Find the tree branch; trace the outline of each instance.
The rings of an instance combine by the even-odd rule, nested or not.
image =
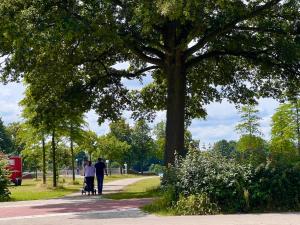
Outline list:
[[[152,57],[145,54],[142,49],[139,49],[136,45],[132,44],[133,45],[129,46],[129,49],[135,54],[143,60],[147,62],[161,67],[162,66],[162,62],[161,59]],[[141,47],[146,49],[143,50],[147,51],[145,50],[147,49],[149,51],[148,46],[147,48],[145,47]],[[153,49],[152,50],[153,52]]]
[[[114,75],[127,78],[129,79],[132,78],[136,78],[137,76],[142,74],[150,70],[156,69],[160,68],[157,66],[150,66],[133,72],[131,73],[127,72],[129,71],[123,70],[118,70],[113,68],[112,67],[110,72],[109,70],[109,72],[110,76],[112,71],[114,73]]]
[[[233,30],[246,31],[261,32],[266,33],[272,33],[286,35],[290,34],[291,35],[296,35],[300,34],[300,31],[295,30],[288,32],[290,31],[285,31],[281,29],[264,28],[256,27],[248,27],[242,26],[238,26],[233,28],[235,29]]]
[[[271,8],[273,6],[280,2],[282,0],[271,0],[271,1],[267,3],[262,6],[259,6],[251,12],[244,16],[236,19],[229,23],[225,24],[222,28],[218,30],[214,30],[211,32],[207,34],[202,38],[193,46],[185,51],[185,57],[187,57],[191,55],[202,48],[207,42],[213,39],[217,36],[228,32],[232,30],[236,25],[236,24],[248,19],[250,19],[259,15],[266,10]]]
[[[200,62],[205,59],[212,58],[220,56],[224,56],[228,55],[233,56],[238,56],[250,59],[257,59],[257,57],[261,54],[269,52],[267,50],[255,51],[246,51],[240,50],[236,51],[228,50],[214,50],[216,51],[211,51],[206,53],[202,55],[200,55],[191,59],[187,62],[187,68],[188,68],[192,67]]]

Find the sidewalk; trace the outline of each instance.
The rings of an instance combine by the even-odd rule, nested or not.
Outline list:
[[[52,224],[75,225],[89,224],[98,225],[183,225],[274,225],[300,225],[300,213],[277,213],[255,214],[240,214],[226,215],[204,216],[169,216],[165,217],[146,214],[137,208],[145,204],[149,203],[151,199],[112,200],[105,199],[100,196],[83,196],[79,192],[60,199],[30,201],[16,202],[0,203],[0,225],[54,225]],[[105,184],[104,189],[104,193],[111,193],[120,191],[125,186],[136,182],[143,179],[149,178],[147,176],[142,178],[133,178],[115,181]]]
[[[148,199],[139,199],[123,200],[117,201],[105,199],[101,196],[96,195],[94,196],[82,195],[80,190],[78,192],[62,198],[47,200],[22,201],[16,202],[8,202],[0,203],[0,220],[0,224],[4,224],[1,221],[8,221],[12,219],[16,220],[17,219],[50,216],[50,217],[57,216],[89,213],[93,212],[112,211],[122,211],[130,209],[135,209],[140,207],[145,204],[149,203],[152,200]],[[107,183],[104,186],[104,194],[109,193],[114,193],[122,190],[126,186],[134,183],[141,180],[151,178],[149,177],[144,177],[140,178],[132,178],[119,180]]]
[[[0,202],[0,218],[3,213],[1,213],[3,207],[4,208],[18,207],[25,206],[36,206],[50,204],[58,204],[79,202],[83,203],[85,202],[89,202],[92,200],[99,200],[103,199],[103,197],[98,195],[94,196],[82,195],[80,190],[77,192],[73,193],[64,197],[60,198],[45,200],[34,200],[28,201],[6,202]],[[103,194],[107,194],[119,192],[126,186],[142,180],[151,178],[153,177],[142,177],[140,178],[132,178],[122,179],[110,182],[104,184],[103,193]]]

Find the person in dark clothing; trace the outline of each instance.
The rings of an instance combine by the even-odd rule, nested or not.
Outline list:
[[[107,173],[106,164],[104,163],[102,158],[98,158],[98,161],[94,166],[96,170],[96,174],[98,187],[98,194],[101,195],[102,193],[103,188],[104,172],[107,176],[108,175]]]

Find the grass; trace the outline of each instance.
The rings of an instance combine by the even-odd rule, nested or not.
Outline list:
[[[10,186],[9,189],[11,193],[10,197],[11,197],[10,201],[16,201],[37,200],[48,199],[62,197],[67,195],[78,191],[82,188],[83,184],[83,179],[76,179],[75,184],[73,184],[72,179],[69,177],[60,176],[58,183],[58,187],[54,188],[52,186],[52,181],[49,177],[45,186],[40,179],[36,180],[37,179],[24,179],[21,186]],[[105,177],[104,182],[109,182],[117,180],[122,179],[137,177],[136,175],[114,175]]]
[[[151,178],[139,181],[133,184],[126,186],[122,191],[122,192],[110,194],[105,195],[106,198],[118,200],[123,199],[142,198],[159,197],[160,193],[158,189],[160,185],[160,178],[158,177],[154,177],[156,178]]]

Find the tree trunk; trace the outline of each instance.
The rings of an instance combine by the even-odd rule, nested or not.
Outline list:
[[[143,160],[141,160],[140,165],[140,171],[142,175],[144,174],[143,171],[143,164],[144,166]]]
[[[299,104],[299,100],[297,99],[295,103],[296,113],[296,125],[297,141],[297,146],[298,154],[300,157],[300,119]]]
[[[182,156],[186,154],[184,147],[184,133],[185,111],[186,82],[186,72],[183,64],[182,55],[177,51],[175,59],[169,59],[166,64],[166,72],[168,85],[167,88],[167,111],[166,134],[166,140],[164,160],[164,164],[167,166],[174,163],[175,159],[175,152]]]
[[[72,171],[72,175],[73,183],[75,183],[75,168],[74,155],[73,140],[73,127],[71,123],[70,138],[70,145],[71,155]]]
[[[46,184],[46,155],[45,142],[45,138],[43,134],[42,143],[42,150],[43,158],[42,165],[43,163],[42,167],[44,168],[42,168],[43,172],[43,184]]]
[[[55,129],[53,129],[52,132],[52,139],[51,143],[52,147],[52,155],[53,171],[53,187],[57,187],[57,177],[56,162],[56,151],[55,136]]]

